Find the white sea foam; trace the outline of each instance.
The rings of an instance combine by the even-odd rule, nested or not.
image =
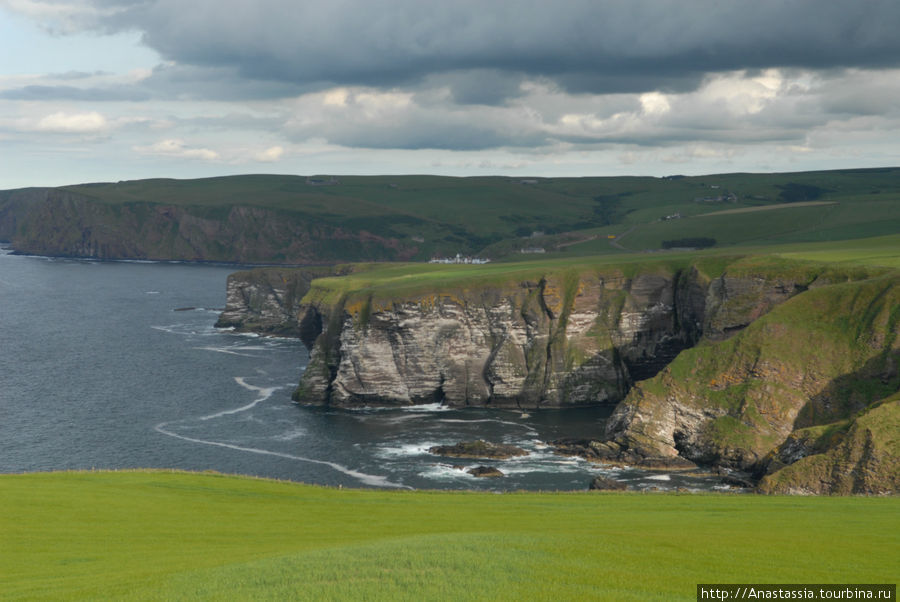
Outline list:
[[[378,416],[378,420],[387,424],[398,424],[407,422],[420,420],[422,419],[421,415],[413,414],[401,414],[403,415],[385,416]],[[354,418],[361,420],[365,420],[370,416],[362,415],[355,415]]]
[[[256,392],[260,395],[247,405],[232,409],[222,411],[206,416],[197,419],[204,421],[221,417],[223,416],[237,414],[251,409],[260,403],[269,399],[274,392],[280,389],[280,387],[270,387],[266,388],[258,387],[248,384],[243,377],[235,377],[234,379],[237,384],[250,391]]]
[[[410,487],[390,481],[387,477],[359,472],[337,463],[269,450],[250,447],[241,446],[223,442],[207,440],[184,436],[166,429],[169,423],[164,422],[157,425],[153,428],[161,434],[189,442],[235,450],[244,452],[277,457],[327,466],[337,471],[357,479],[364,484],[376,487],[404,488],[411,489]]]
[[[502,420],[494,418],[480,419],[469,420],[465,419],[451,419],[441,419],[437,422],[467,424],[486,423],[502,424],[522,428],[531,434],[537,434],[537,431],[529,425],[516,422]]]
[[[498,467],[502,472],[509,474],[525,474],[539,472],[558,474],[563,473],[586,473],[587,467],[580,463],[571,462],[544,461],[539,459],[530,461],[521,461],[520,458],[518,462],[511,460],[501,462]]]
[[[295,428],[271,437],[272,440],[281,441],[290,441],[301,438],[307,435],[307,430],[301,427],[297,427]]]
[[[662,474],[658,475],[655,475],[647,477],[646,476],[646,480],[663,481],[669,481],[671,480],[671,476],[667,474]]]
[[[452,409],[451,407],[438,403],[434,403],[430,404],[423,404],[403,407],[402,410],[408,412],[439,412],[448,411]]]
[[[466,472],[469,468],[475,465],[462,466],[459,468],[445,464],[432,464],[427,466],[424,470],[419,472],[419,476],[429,479],[436,480],[475,480],[479,478]]]
[[[414,443],[395,445],[388,445],[378,446],[373,453],[378,457],[385,459],[429,455],[428,449],[441,444],[434,442],[419,442]]]
[[[210,327],[208,329],[201,326],[199,331],[197,325],[185,324],[172,324],[170,325],[151,325],[150,328],[156,330],[170,334],[194,336],[204,336],[217,335],[218,333]]]
[[[209,351],[226,354],[244,357],[260,357],[257,355],[243,353],[236,351],[232,348],[228,347],[204,346],[202,347],[194,347],[194,349],[201,350]]]
[[[278,457],[315,464],[327,466],[337,471],[352,477],[367,485],[377,487],[410,488],[401,484],[390,481],[387,477],[359,472],[337,463],[269,450],[237,445],[230,443],[200,439],[179,434],[167,429],[169,422],[164,422],[155,426],[154,430],[164,435],[194,443],[230,449],[244,452]],[[242,377],[234,377],[235,382],[245,389],[258,393],[257,398],[247,405],[232,409],[226,410],[198,418],[203,421],[240,413],[251,409],[260,403],[267,400],[279,387],[258,387],[250,384]]]

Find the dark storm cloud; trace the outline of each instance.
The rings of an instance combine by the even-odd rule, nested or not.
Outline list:
[[[568,90],[600,93],[660,90],[683,91],[697,85],[705,73],[751,68],[784,67],[823,69],[838,67],[879,68],[900,65],[900,3],[895,0],[846,1],[798,0],[758,0],[754,2],[730,2],[719,0],[573,0],[553,3],[534,0],[426,2],[419,0],[334,0],[329,3],[292,0],[193,0],[188,6],[179,0],[98,1],[94,27],[109,31],[135,29],[143,32],[143,41],[167,59],[181,64],[233,69],[243,77],[303,86],[360,85],[386,87],[411,84],[429,76],[474,71],[482,74],[499,73],[550,78]],[[493,103],[515,92],[515,86],[489,86],[484,95],[461,80],[453,92],[460,102]]]
[[[166,64],[155,67],[150,76],[138,84],[144,89],[161,98],[178,98],[184,100],[201,100],[205,99],[228,100],[255,100],[293,96],[318,88],[287,81],[243,77],[234,67],[226,66],[201,67],[176,64]]]

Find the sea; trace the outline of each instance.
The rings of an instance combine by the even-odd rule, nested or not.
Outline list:
[[[596,475],[611,477],[637,489],[676,489],[703,490],[721,488],[717,478],[703,473],[669,474],[603,466],[553,453],[546,441],[567,437],[595,437],[602,433],[610,408],[534,411],[451,409],[437,404],[399,409],[340,410],[299,405],[290,399],[308,361],[308,352],[299,340],[239,334],[213,326],[225,302],[226,278],[237,267],[180,263],[91,261],[16,255],[0,246],[0,474],[45,471],[131,469],[177,469],[260,476],[329,486],[420,489],[531,490],[584,490]],[[477,439],[515,445],[527,450],[529,455],[507,460],[446,459],[428,452],[430,447]],[[505,475],[494,478],[475,477],[466,471],[478,466],[494,466]]]

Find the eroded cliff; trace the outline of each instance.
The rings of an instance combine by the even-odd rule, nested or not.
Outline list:
[[[896,402],[864,418],[872,407],[900,390],[898,363],[900,352],[900,280],[895,274],[867,279],[816,287],[783,303],[728,340],[717,343],[705,342],[682,353],[655,378],[638,383],[608,421],[606,436],[613,456],[630,454],[645,457],[681,457],[700,464],[723,466],[765,476],[764,490],[818,493],[880,493],[897,490],[900,466],[888,458],[897,458],[896,437],[874,437],[866,425],[877,415],[897,414]],[[847,457],[863,463],[871,460],[881,468],[867,468],[854,477],[849,474],[858,470]],[[891,473],[893,481],[864,476],[869,473],[879,475]],[[822,437],[823,431],[835,436]]]
[[[622,268],[606,265],[486,272],[477,277],[438,277],[412,268],[385,279],[378,270],[339,279],[337,271],[267,270],[237,274],[229,284],[229,308],[222,319],[260,330],[300,336],[311,350],[311,359],[294,397],[302,403],[337,406],[402,405],[437,402],[453,406],[540,408],[618,403],[605,433],[580,445],[584,455],[598,461],[678,469],[695,463],[745,471],[762,480],[765,492],[895,492],[897,446],[890,437],[866,435],[865,421],[896,409],[896,402],[871,409],[899,389],[900,278],[887,270],[834,268],[769,258],[721,258],[684,263],[659,261]],[[836,436],[828,438],[808,434],[822,428]],[[566,453],[580,453],[579,445],[563,444]],[[847,477],[847,470],[856,470],[862,477]]]
[[[386,296],[382,290],[343,286],[332,280],[313,281],[317,276],[338,274],[333,270],[253,271],[236,275],[229,282],[228,307],[220,323],[271,332],[298,333],[302,322],[310,325],[305,335],[313,357],[296,396],[301,402],[339,405],[412,404],[438,400],[453,406],[478,405],[531,407],[618,403],[637,381],[653,377],[679,353],[703,340],[716,341],[731,336],[780,303],[802,291],[820,276],[814,269],[790,273],[772,266],[756,271],[738,263],[729,271],[714,273],[715,265],[673,266],[660,262],[627,272],[617,268],[547,270],[502,280],[474,279],[439,288],[425,287]]]
[[[291,264],[295,265],[374,260],[407,260],[419,251],[414,241],[379,235],[360,229],[353,230],[329,223],[297,210],[280,210],[247,204],[191,205],[140,201],[109,203],[72,190],[49,188],[35,188],[0,192],[0,240],[9,240],[18,252],[41,255],[104,259],[136,259],[202,261],[249,264]]]

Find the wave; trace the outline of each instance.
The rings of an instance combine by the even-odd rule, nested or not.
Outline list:
[[[537,435],[538,431],[531,426],[526,424],[498,419],[490,418],[478,419],[473,420],[461,419],[439,419],[438,422],[449,423],[474,424],[477,423],[489,423],[502,424],[522,428],[531,434]]]
[[[443,464],[431,464],[417,474],[424,478],[434,480],[459,480],[474,481],[480,478],[465,472],[470,468],[477,466],[475,464],[456,467],[451,465]]]
[[[423,404],[408,406],[399,409],[405,412],[442,412],[454,409],[441,403],[432,403],[430,404]]]
[[[165,429],[169,422],[164,422],[155,426],[154,430],[164,435],[185,441],[255,454],[272,456],[326,466],[354,478],[367,485],[375,487],[398,488],[413,489],[400,483],[396,483],[383,476],[364,473],[333,462],[305,457],[287,453],[257,448],[241,446],[229,443],[208,440],[184,436]]]
[[[256,358],[261,356],[251,354],[243,353],[236,351],[229,347],[201,346],[203,347],[193,347],[197,350],[202,350],[226,354],[244,357]]]
[[[440,443],[434,442],[419,442],[415,443],[396,445],[388,445],[378,446],[374,452],[375,456],[385,459],[431,455],[428,449],[435,446],[440,445]]]
[[[307,435],[308,431],[302,427],[296,427],[296,428],[289,430],[277,435],[273,435],[271,438],[272,440],[284,442],[290,441],[301,438]]]
[[[320,465],[326,466],[353,478],[366,485],[376,487],[413,489],[400,483],[396,483],[383,476],[364,473],[334,462],[265,449],[250,447],[224,442],[191,437],[174,432],[166,428],[173,422],[163,422],[155,425],[154,430],[164,435],[188,442],[261,455],[271,456]],[[258,387],[247,383],[244,377],[234,377],[235,382],[242,387],[259,394],[257,398],[247,405],[204,416],[197,419],[204,421],[248,411],[259,404],[269,399],[279,387]]]
[[[198,420],[204,421],[217,418],[228,415],[231,415],[246,411],[251,409],[260,403],[270,398],[273,393],[282,387],[275,387],[263,388],[247,384],[244,377],[235,377],[234,379],[237,384],[246,389],[260,394],[260,396],[250,403],[244,406],[237,408],[221,411],[207,416],[199,417]]]

